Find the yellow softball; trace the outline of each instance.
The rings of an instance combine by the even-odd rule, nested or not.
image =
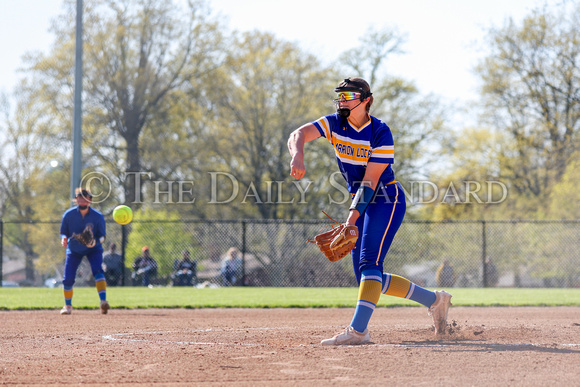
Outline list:
[[[133,213],[130,207],[129,207],[125,205],[119,205],[114,209],[113,214],[113,219],[119,224],[124,225],[128,224],[132,221],[133,217]]]

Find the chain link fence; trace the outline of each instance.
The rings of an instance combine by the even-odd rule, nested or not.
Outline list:
[[[233,284],[240,286],[303,287],[334,287],[357,286],[349,256],[336,263],[328,262],[313,243],[306,242],[328,225],[328,221],[249,220],[229,221],[211,220],[155,221],[135,221],[125,227],[108,220],[106,249],[111,242],[115,243],[124,263],[125,270],[119,281],[118,286],[140,286],[132,279],[134,261],[141,253],[143,246],[148,246],[158,268],[150,283],[154,286],[172,286],[177,264],[186,249],[196,263],[194,286],[221,286]],[[444,287],[580,287],[580,221],[407,221],[403,223],[386,258],[384,271],[403,275],[421,286],[438,287],[438,269],[445,260],[450,268],[439,272]],[[59,242],[59,222],[5,222],[0,222],[3,286],[58,286],[62,278],[65,253]],[[224,283],[223,259],[231,247],[240,250],[240,261],[231,278]],[[84,260],[78,272],[76,286],[92,286],[94,282],[88,263]]]

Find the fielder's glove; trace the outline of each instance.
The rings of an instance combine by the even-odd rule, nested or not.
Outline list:
[[[81,234],[73,234],[73,238],[77,240],[80,243],[90,248],[94,247],[96,243],[92,230],[91,226],[87,226]]]
[[[340,224],[335,222],[337,226],[326,232],[316,235],[313,241],[308,241],[316,244],[324,255],[332,262],[335,262],[343,258],[350,253],[355,246],[358,238],[358,228],[353,225]]]

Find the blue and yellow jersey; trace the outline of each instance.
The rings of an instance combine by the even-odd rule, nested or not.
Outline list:
[[[394,162],[394,144],[392,134],[389,127],[382,121],[372,116],[362,127],[358,128],[347,119],[343,119],[336,113],[325,116],[313,122],[322,136],[326,138],[333,145],[339,168],[347,183],[347,188],[351,194],[355,194],[364,178],[367,163],[372,162],[390,164],[383,173],[379,181],[379,185],[385,185],[393,181],[395,177],[391,166]]]
[[[86,254],[90,251],[98,250],[103,251],[102,246],[99,240],[101,237],[106,236],[106,226],[104,216],[99,211],[89,207],[88,213],[83,217],[77,205],[66,211],[63,215],[60,230],[60,235],[70,238],[75,234],[81,234],[87,225],[91,225],[92,227],[93,234],[96,240],[96,245],[91,248],[86,247],[75,239],[70,239],[67,248],[67,254],[71,252],[82,254]]]

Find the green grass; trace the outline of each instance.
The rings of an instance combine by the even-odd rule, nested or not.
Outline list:
[[[108,299],[113,308],[216,308],[220,307],[261,308],[303,308],[354,307],[358,292],[358,288],[243,288],[218,288],[214,289],[176,288],[110,287],[107,291]],[[448,290],[453,294],[453,306],[580,306],[580,289],[509,289],[497,288],[490,289],[457,288]],[[36,288],[0,288],[0,310],[56,309],[63,305],[62,289]],[[73,306],[78,309],[90,309],[98,307],[98,296],[95,288],[74,288]],[[409,300],[386,296],[382,296],[378,307],[409,306],[421,306]]]

